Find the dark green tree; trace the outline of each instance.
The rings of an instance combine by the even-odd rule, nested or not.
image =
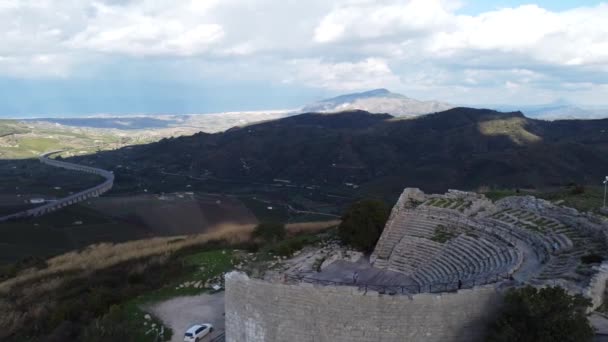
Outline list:
[[[389,215],[389,210],[384,202],[376,200],[363,200],[352,204],[343,216],[338,230],[340,238],[344,243],[348,244],[357,249],[367,253],[372,251],[376,243],[381,235]]]
[[[94,342],[117,341],[135,341],[134,330],[132,323],[132,319],[122,307],[115,305],[113,305],[108,312],[100,318],[94,320],[83,332],[83,340]]]
[[[261,223],[254,229],[253,236],[262,239],[267,242],[276,242],[284,239],[286,235],[286,231],[284,225],[277,223]]]
[[[586,309],[591,304],[590,300],[580,295],[570,296],[562,287],[550,287],[539,289],[529,286],[522,288],[509,290],[506,295],[503,309],[501,314],[498,318],[490,327],[487,342],[551,342],[556,341],[569,342],[567,341],[578,342],[592,341],[594,332],[586,316]]]

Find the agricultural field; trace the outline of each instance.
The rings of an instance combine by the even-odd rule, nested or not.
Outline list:
[[[96,175],[58,168],[40,163],[37,159],[27,159],[23,160],[0,160],[0,195],[0,216],[14,213],[21,210],[31,208],[30,199],[39,198],[49,200],[53,200],[85,189],[96,185],[102,182],[104,179]]]
[[[159,236],[169,236],[189,234],[197,234],[227,226],[251,226],[258,222],[255,216],[239,201],[233,198],[217,196],[193,196],[182,194],[161,195],[113,196],[95,198],[40,217],[0,223],[0,262],[14,262],[30,256],[47,257],[100,242],[119,242]]]
[[[583,212],[591,211],[597,214],[601,214],[600,209],[603,203],[604,189],[602,186],[584,186],[573,184],[567,186],[541,189],[495,189],[481,192],[492,200],[498,200],[505,197],[512,196],[522,196],[529,195],[545,199],[564,206],[571,207]]]
[[[40,217],[0,223],[0,263],[14,262],[29,257],[48,257],[71,250],[83,248],[91,244],[102,242],[121,242],[138,239],[189,234],[198,234],[231,226],[240,227],[253,226],[260,222],[271,222],[294,223],[332,220],[338,217],[331,216],[289,212],[286,206],[264,200],[226,195],[181,192],[165,194],[139,194],[129,195],[109,194],[80,203]]]
[[[288,112],[280,111],[265,112],[225,113],[198,115],[176,115],[141,117],[76,118],[78,119],[63,118],[29,119],[23,120],[6,120],[0,119],[0,159],[12,159],[33,158],[46,151],[62,149],[67,151],[64,156],[87,155],[100,151],[117,149],[126,146],[150,143],[166,138],[195,134],[201,131],[206,132],[220,132],[235,126],[287,116]]]
[[[103,241],[111,241],[116,242],[130,240],[142,236],[141,229],[135,225],[125,222],[114,220],[96,211],[87,208],[82,205],[73,205],[47,215],[39,217],[0,223],[0,239],[2,247],[0,251],[0,263],[14,262],[29,257],[47,257],[59,254],[70,250],[82,248],[90,244]]]
[[[69,193],[79,191],[98,184],[103,181],[102,177],[96,175],[76,171],[53,167],[39,162],[38,159],[28,159],[24,160],[0,160],[0,189],[0,193],[25,196],[42,195],[57,197],[68,195]]]
[[[231,197],[219,195],[208,195],[182,192],[159,195],[153,194],[103,196],[92,201],[86,206],[116,220],[127,221],[145,228],[148,234],[152,235],[156,234],[160,236],[191,234],[196,234],[218,226],[235,224],[240,225],[256,224],[258,222],[255,215],[237,199]]]
[[[601,186],[569,186],[561,188],[543,191],[537,196],[547,200],[556,201],[566,206],[572,207],[582,212],[591,211],[598,214],[603,202],[604,188]]]
[[[91,129],[57,125],[46,122],[6,120],[0,120],[0,159],[15,159],[34,158],[42,153],[54,150],[69,150],[68,155],[80,155],[94,153],[98,151],[118,148],[123,146],[151,142],[156,140],[155,138],[144,134],[127,133],[115,130]]]
[[[228,225],[254,225],[260,222],[280,222],[284,223],[328,220],[338,218],[344,205],[333,203],[337,200],[346,203],[347,198],[329,197],[320,190],[262,185],[253,185],[231,188],[223,194],[205,192],[214,189],[221,182],[197,180],[181,177],[162,175],[155,182],[152,175],[143,179],[129,179],[128,174],[118,167],[114,189],[98,198],[94,198],[41,217],[0,223],[0,262],[13,262],[29,257],[48,257],[70,250],[101,242],[119,242],[145,238],[200,233]],[[0,160],[0,175],[4,181],[0,185],[0,214],[6,215],[33,207],[29,200],[35,198],[56,199],[98,184],[102,180],[99,176],[47,166],[34,159],[18,160]],[[180,191],[162,192],[171,188],[183,189]]]

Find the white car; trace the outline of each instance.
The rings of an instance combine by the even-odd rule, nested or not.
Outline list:
[[[201,339],[209,334],[213,331],[213,326],[210,324],[198,324],[192,326],[186,331],[184,339],[185,342],[197,342],[201,340]]]

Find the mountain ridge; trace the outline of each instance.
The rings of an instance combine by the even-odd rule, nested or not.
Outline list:
[[[397,116],[413,117],[454,108],[452,105],[436,101],[419,101],[400,94],[390,92],[389,90],[382,88],[362,92],[346,94],[323,100],[304,106],[301,111],[305,113],[309,112],[328,113],[349,110],[364,110],[373,113],[385,113]]]
[[[287,179],[296,184],[320,186],[336,186],[348,183],[361,185],[361,189],[384,195],[407,186],[415,186],[434,191],[443,191],[449,188],[475,189],[480,186],[513,187],[537,187],[563,185],[573,182],[588,184],[603,178],[602,169],[608,167],[608,120],[561,120],[552,122],[527,118],[520,112],[503,113],[491,110],[459,107],[442,112],[401,121],[387,114],[378,115],[362,111],[341,112],[331,115],[308,113],[232,129],[224,132],[211,134],[199,133],[194,135],[162,140],[156,143],[109,151],[82,158],[87,162],[115,170],[118,184],[124,171],[131,177],[146,177],[145,173],[154,170],[197,177],[204,174],[215,179],[228,179],[246,183],[270,182],[274,179]],[[119,164],[132,167],[130,172],[114,167]]]

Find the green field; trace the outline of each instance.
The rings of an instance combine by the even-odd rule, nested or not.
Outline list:
[[[126,241],[142,237],[141,229],[132,224],[111,219],[81,205],[73,205],[44,216],[15,221],[0,223],[0,263],[12,262],[31,256],[46,257],[85,247],[85,246],[103,241],[114,242]]]
[[[287,209],[284,205],[276,204],[271,202],[267,203],[258,199],[243,196],[239,198],[254,214],[260,222],[286,222],[289,217],[289,213]],[[272,210],[267,208],[272,207]]]
[[[21,124],[15,120],[0,120],[0,137],[2,137],[15,134],[22,134],[27,133],[30,131],[29,130],[25,125]]]
[[[226,272],[232,270],[237,259],[231,250],[222,249],[220,250],[205,250],[192,253],[186,252],[182,252],[183,256],[179,260],[195,272],[187,272],[180,277],[174,279],[162,288],[147,294],[137,299],[136,303],[140,306],[148,303],[157,302],[180,296],[194,295],[206,292],[213,291],[207,288],[182,287],[178,288],[179,285],[188,282],[196,282],[200,281],[204,283],[210,280],[215,279],[220,280],[220,276]]]
[[[84,129],[33,122],[24,123],[14,120],[0,120],[0,159],[19,159],[36,157],[42,153],[53,150],[66,150],[74,154],[91,154],[101,150],[129,145],[152,142],[153,139],[139,136],[135,134],[127,135],[119,135],[112,131],[104,130]]]
[[[488,198],[495,201],[510,196],[523,196],[528,195],[537,197],[585,212],[590,211],[598,214],[603,202],[604,188],[600,186],[579,186],[573,185],[563,187],[536,190],[528,189],[497,189],[488,191],[482,193]]]
[[[554,202],[559,201],[563,205],[574,208],[582,212],[590,211],[598,213],[603,203],[604,188],[600,186],[593,187],[591,186],[585,186],[583,192],[579,193],[580,189],[576,191],[574,186],[540,192],[537,196]]]

